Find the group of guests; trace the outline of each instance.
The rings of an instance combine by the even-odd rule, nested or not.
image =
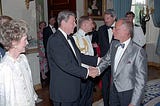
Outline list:
[[[140,106],[141,99],[147,79],[147,63],[146,52],[142,47],[146,43],[139,43],[142,39],[138,39],[138,42],[133,40],[135,34],[135,30],[133,22],[134,15],[133,11],[126,14],[126,18],[116,20],[116,13],[112,8],[105,11],[104,20],[105,24],[99,27],[98,31],[94,31],[96,26],[92,18],[88,16],[80,16],[78,23],[79,27],[76,33],[74,33],[76,25],[76,17],[74,13],[66,10],[59,12],[57,19],[58,29],[55,27],[56,17],[50,18],[49,24],[46,28],[46,22],[40,22],[39,27],[40,29],[38,33],[40,56],[40,66],[41,76],[43,80],[49,77],[50,83],[49,87],[50,93],[50,98],[54,106],[92,106],[93,98],[94,79],[100,75],[102,78],[102,91],[104,106]],[[1,24],[0,35],[1,41],[6,51],[5,56],[1,59],[0,68],[0,105],[5,106],[34,106],[37,96],[33,88],[33,84],[31,76],[31,71],[27,59],[24,54],[26,45],[28,44],[27,39],[27,34],[28,30],[27,25],[23,20],[16,20],[12,20]],[[143,35],[135,35],[138,36],[145,36]],[[132,15],[132,22],[130,18]]]
[[[133,20],[134,16],[134,12],[128,12],[125,18],[116,20],[116,15],[114,10],[109,9],[105,11],[104,19],[105,25],[99,27],[98,31],[96,32],[98,36],[98,40],[97,44],[93,43],[89,32],[92,32],[94,27],[92,18],[87,16],[80,16],[78,23],[79,27],[76,33],[74,33],[74,28],[76,27],[76,23],[75,14],[70,11],[61,11],[58,15],[57,19],[58,25],[58,29],[54,34],[49,37],[47,45],[47,56],[49,65],[50,73],[50,97],[53,102],[54,106],[91,106],[93,101],[92,101],[94,82],[94,78],[98,76],[102,76],[102,93],[104,102],[104,106],[139,106],[144,89],[147,79],[147,62],[146,53],[143,47],[145,44],[145,40],[139,39],[131,40],[136,36],[144,36],[143,34],[135,35],[136,28],[134,28]],[[94,52],[93,47],[99,46],[100,50],[100,54],[99,55],[101,58],[94,56]],[[132,21],[131,21],[129,16],[132,16]]]

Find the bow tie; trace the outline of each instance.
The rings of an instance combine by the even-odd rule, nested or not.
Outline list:
[[[71,35],[67,35],[67,39],[69,40],[73,37]]]
[[[125,44],[121,43],[120,43],[117,45],[122,47],[120,48],[124,48],[125,46]]]
[[[85,33],[85,36],[90,35],[94,32],[87,32],[89,33]]]
[[[111,29],[109,28],[113,29],[113,27],[112,26],[108,26],[108,29]]]

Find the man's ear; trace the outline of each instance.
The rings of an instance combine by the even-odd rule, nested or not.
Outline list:
[[[61,22],[62,25],[66,23],[63,19]]]

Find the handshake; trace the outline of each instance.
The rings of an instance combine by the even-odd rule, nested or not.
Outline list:
[[[100,74],[99,70],[95,67],[91,67],[91,66],[88,68],[89,72],[88,76],[93,77],[91,78],[95,78],[95,77],[100,75]]]

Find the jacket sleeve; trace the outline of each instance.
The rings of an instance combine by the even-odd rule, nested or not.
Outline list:
[[[97,67],[100,71],[101,74],[111,63],[111,60],[110,56],[111,58],[110,53],[110,49],[103,58],[102,56],[100,63],[99,61],[99,63]]]
[[[135,66],[137,70],[135,70],[136,72],[136,76],[135,81],[136,79],[135,83],[136,81],[135,86],[133,92],[132,101],[131,99],[131,104],[136,105],[134,106],[138,106],[139,103],[140,105],[140,101],[143,94],[145,85],[146,85],[147,77],[147,70],[148,72],[147,66],[147,62],[146,51],[145,53],[144,49],[141,48],[138,52],[135,63]]]

